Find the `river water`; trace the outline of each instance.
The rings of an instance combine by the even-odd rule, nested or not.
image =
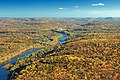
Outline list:
[[[37,51],[42,49],[40,48],[36,48],[31,50],[26,51],[22,54],[12,59],[11,60],[0,65],[0,80],[7,80],[8,74],[9,74],[9,70],[6,70],[2,67],[5,66],[7,64],[11,63],[15,63],[18,58],[22,58],[28,55],[28,54],[32,54],[32,53]],[[57,44],[60,44],[66,42],[66,40],[68,37],[68,35],[62,32],[57,32],[58,34],[62,34],[62,37],[59,39]]]
[[[62,37],[59,39],[57,44],[60,44],[66,42],[67,39],[69,35],[65,34],[67,33],[61,32],[57,32],[58,34],[62,34]]]

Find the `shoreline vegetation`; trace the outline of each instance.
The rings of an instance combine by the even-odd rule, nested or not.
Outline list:
[[[4,63],[11,60],[12,59],[17,56],[18,56],[27,51],[30,50],[37,48],[43,48],[46,47],[41,45],[33,46],[35,45],[31,46],[30,46],[22,50],[18,51],[14,53],[10,53],[10,54],[6,56],[1,58],[0,60],[0,64]],[[49,41],[44,44],[49,44],[53,46],[57,44],[59,38],[61,38],[63,36],[60,34],[56,36],[51,36],[52,41],[53,42]]]
[[[23,50],[19,51],[15,53],[12,53],[6,56],[5,55],[5,60],[4,57],[0,59],[0,64],[2,64],[8,61],[9,61],[15,57],[20,55],[25,52],[29,50],[32,50],[33,48],[33,46],[31,46]],[[38,47],[34,47],[34,49],[36,48],[40,48]],[[11,56],[11,54],[12,54],[12,55]]]
[[[59,36],[56,37],[51,37],[53,39],[53,42],[54,44],[51,45],[56,45],[58,43],[58,41],[62,36],[60,33]],[[23,53],[30,50],[35,49],[35,48],[41,48],[41,49],[44,49],[44,47],[38,46],[37,47],[34,46],[28,47],[29,49],[23,50],[23,51],[21,51],[21,53]],[[12,67],[12,64],[8,64],[4,66],[3,68],[9,70]],[[5,61],[3,61],[3,63],[12,59],[12,58]],[[22,54],[16,55],[18,56]],[[61,33],[64,33],[64,32],[61,32]],[[38,50],[37,52],[41,50]],[[35,54],[36,52],[34,52]],[[30,56],[31,54],[29,54]],[[20,53],[20,52],[17,52]],[[0,62],[0,63],[2,63]],[[27,55],[26,55],[27,56]],[[16,56],[15,56],[16,57]],[[14,57],[13,57],[14,58]]]

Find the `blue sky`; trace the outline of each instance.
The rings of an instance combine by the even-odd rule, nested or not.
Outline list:
[[[120,17],[120,0],[0,0],[0,17]]]

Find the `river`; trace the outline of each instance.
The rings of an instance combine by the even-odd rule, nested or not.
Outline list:
[[[36,48],[31,50],[26,51],[22,54],[12,59],[11,60],[0,65],[0,80],[7,80],[8,74],[9,74],[9,70],[6,70],[2,67],[5,66],[7,64],[11,63],[15,63],[18,58],[22,58],[28,55],[28,54],[32,54],[32,53],[37,51],[42,49],[40,48]],[[57,32],[58,34],[62,34],[62,37],[59,39],[57,44],[60,44],[65,42],[68,37],[68,35],[62,32]]]
[[[0,34],[5,34],[9,32],[7,32],[0,32]]]

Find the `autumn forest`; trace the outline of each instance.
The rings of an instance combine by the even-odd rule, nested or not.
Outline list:
[[[98,17],[100,18],[0,18],[0,71],[9,71],[6,77],[9,80],[120,80],[120,18],[116,18],[108,17],[102,18]],[[20,58],[16,58],[16,57],[21,55],[25,53],[29,53],[27,55]],[[11,61],[15,58],[14,62]],[[0,76],[4,76],[1,73]]]

